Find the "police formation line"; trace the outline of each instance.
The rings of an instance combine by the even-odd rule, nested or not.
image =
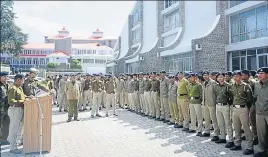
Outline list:
[[[63,75],[48,77],[46,82],[40,83],[34,80],[37,74],[36,69],[30,71],[29,75],[21,86],[22,75],[16,75],[14,85],[9,88],[7,94],[7,100],[1,102],[3,108],[4,118],[1,117],[1,126],[7,125],[5,119],[8,115],[10,118],[10,127],[8,139],[5,127],[1,127],[2,136],[1,141],[9,141],[11,146],[11,152],[17,153],[16,140],[18,134],[21,130],[23,103],[25,99],[34,97],[33,86],[37,87],[52,94],[54,98],[54,102],[56,105],[56,99],[60,111],[68,112],[68,118],[67,122],[71,122],[72,118],[78,122],[78,111],[85,111],[88,105],[91,111],[91,118],[100,117],[99,110],[105,108],[107,118],[110,105],[112,107],[114,116],[117,116],[116,109],[116,105],[131,112],[172,125],[176,128],[180,128],[187,133],[196,133],[196,136],[204,137],[208,137],[212,135],[211,141],[219,144],[226,143],[225,147],[234,151],[242,149],[241,144],[243,137],[242,133],[244,132],[245,136],[246,147],[243,154],[248,155],[252,154],[256,157],[267,157],[268,145],[268,68],[264,67],[257,71],[258,78],[256,78],[256,72],[247,70],[230,72],[223,73],[219,72],[212,72],[188,73],[180,72],[175,75],[167,75],[165,71],[159,73],[153,72],[149,74],[142,73],[138,74],[121,74],[116,76],[96,74],[84,76],[80,74]],[[254,154],[253,146],[259,144],[261,151]],[[7,92],[7,85],[2,82],[1,87],[5,87]],[[11,105],[10,106],[7,113],[7,104]]]

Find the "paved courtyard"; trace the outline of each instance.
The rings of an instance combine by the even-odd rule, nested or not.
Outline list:
[[[232,152],[224,147],[224,145],[220,145],[210,142],[210,138],[196,137],[195,134],[188,134],[180,130],[182,129],[175,129],[167,124],[140,116],[122,109],[118,110],[119,117],[104,117],[92,119],[89,111],[79,113],[80,122],[73,121],[67,124],[67,113],[60,113],[53,107],[52,145],[52,149],[50,153],[44,154],[44,157],[176,157],[190,157],[194,156],[201,157],[217,157],[221,156],[228,157],[242,157],[242,151]],[[38,154],[20,155],[13,155],[9,154],[9,146],[3,146],[1,149],[1,157],[15,157],[28,156],[26,157],[38,156]],[[101,115],[105,115],[102,111]]]

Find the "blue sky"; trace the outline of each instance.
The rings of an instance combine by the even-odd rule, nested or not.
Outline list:
[[[44,41],[43,36],[48,35],[56,35],[58,30],[62,29],[64,27],[69,31],[71,35],[78,36],[90,36],[92,32],[98,28],[99,29],[104,32],[104,36],[111,37],[118,37],[129,14],[135,2],[133,1],[66,1],[14,1],[14,11],[17,15],[16,23],[23,31],[29,35],[28,43],[43,43]]]

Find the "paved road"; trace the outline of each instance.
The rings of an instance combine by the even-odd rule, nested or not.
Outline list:
[[[242,157],[242,151],[232,152],[228,149],[224,148],[224,145],[220,145],[210,142],[210,138],[196,137],[195,134],[188,134],[165,124],[161,122],[146,118],[124,110],[118,110],[119,117],[103,117],[94,119],[90,118],[90,112],[85,112],[79,113],[79,117],[82,121],[66,123],[67,113],[60,113],[53,109],[52,143],[52,149],[50,153],[43,156],[46,157],[190,157],[194,156],[201,157],[217,157],[221,156],[228,157]],[[19,157],[23,156],[32,157],[37,155],[17,155],[17,156],[9,154],[9,146],[4,146],[1,150],[1,157]]]

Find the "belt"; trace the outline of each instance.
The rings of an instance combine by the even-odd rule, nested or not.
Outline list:
[[[245,108],[247,106],[245,105],[235,105],[232,107],[237,108]]]
[[[222,106],[229,105],[227,103],[218,103],[216,104]]]
[[[200,99],[200,97],[191,97],[192,101],[194,99]]]
[[[187,96],[189,94],[177,94],[180,96]]]
[[[9,105],[12,107],[23,107],[23,105]]]
[[[157,90],[152,90],[153,92],[157,92]]]

